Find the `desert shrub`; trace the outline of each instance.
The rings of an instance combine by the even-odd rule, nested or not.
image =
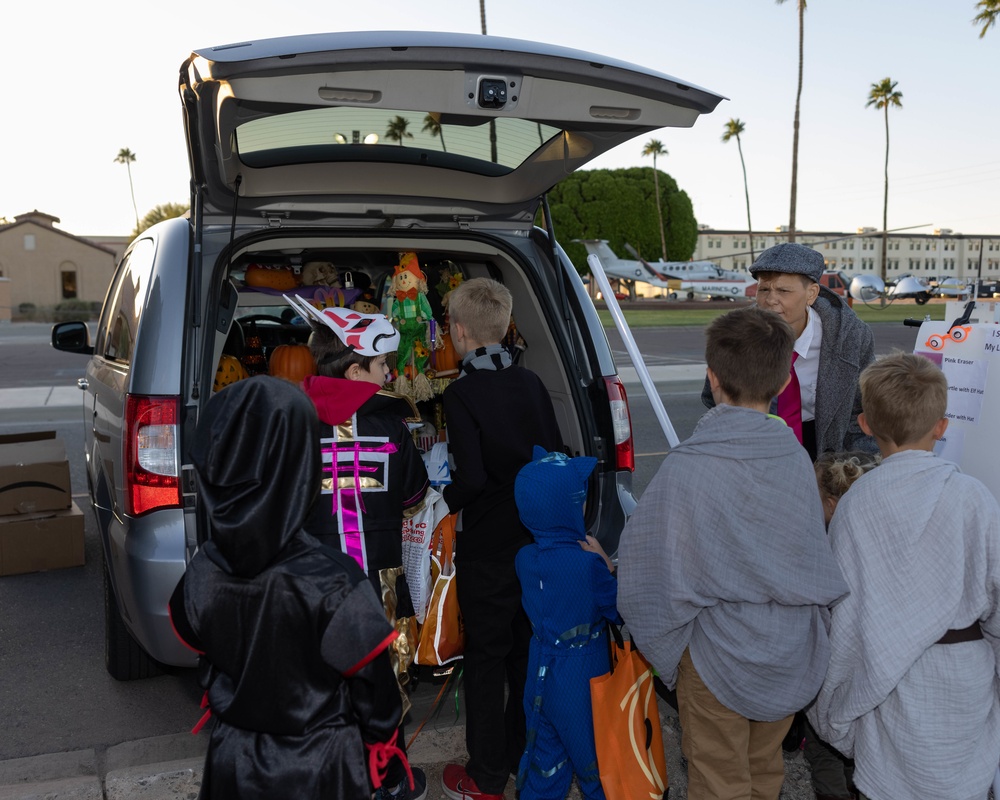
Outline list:
[[[88,321],[91,316],[91,302],[75,299],[61,302],[53,309],[53,321],[58,322],[74,320]]]

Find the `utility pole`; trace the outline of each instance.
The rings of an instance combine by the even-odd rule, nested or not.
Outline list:
[[[489,122],[489,134],[491,150],[491,159],[493,163],[497,163],[498,158],[497,153],[496,123],[492,117]],[[480,0],[479,4],[480,8],[481,24],[481,30],[483,36],[487,35],[487,26],[486,19],[485,0]]]
[[[980,243],[979,256],[977,270],[977,278],[975,286],[975,290],[972,299],[978,299],[981,283],[981,279],[983,256],[984,241],[981,236]]]

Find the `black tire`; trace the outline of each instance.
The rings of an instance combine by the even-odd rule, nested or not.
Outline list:
[[[135,640],[127,629],[119,611],[111,582],[105,556],[103,572],[105,625],[105,662],[108,673],[115,679],[121,681],[130,681],[154,677],[164,673],[161,665],[147,654]]]
[[[930,300],[930,296],[927,292],[921,292],[914,296],[915,302],[919,305],[925,304]]]
[[[689,300],[693,300],[695,296],[695,294],[692,290],[687,293],[687,299]]]

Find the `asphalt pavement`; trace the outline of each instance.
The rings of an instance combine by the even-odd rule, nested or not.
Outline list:
[[[177,734],[130,741],[108,748],[60,752],[0,761],[0,800],[195,800],[199,791],[208,736],[205,731],[197,735]],[[425,770],[428,780],[427,800],[442,798],[440,775],[446,763],[465,760],[463,702],[451,686],[427,677],[411,693],[412,708],[406,729],[411,763]],[[0,390],[0,418],[23,419],[55,410],[82,407],[81,392],[75,385],[9,388]],[[675,710],[661,699],[659,706],[672,800],[686,799],[686,769],[680,753],[680,731]],[[784,800],[810,800],[814,797],[804,757],[798,752],[786,756],[786,780],[781,796]],[[699,381],[704,375],[704,364],[689,363],[648,367],[654,384]],[[634,367],[622,367],[619,374],[627,386],[641,382]],[[513,780],[507,786],[506,797],[514,798]],[[580,798],[575,784],[568,798]]]
[[[116,800],[135,797],[140,800],[195,799],[200,786],[207,733],[197,735],[175,734],[134,740],[108,747],[50,753],[0,762],[0,800],[35,798],[50,800]],[[465,758],[463,704],[449,685],[441,692],[442,684],[428,679],[419,683],[411,695],[413,707],[406,729],[412,763],[427,771],[429,800],[442,797],[439,778],[444,765]],[[20,386],[32,382],[30,351],[18,356],[24,363],[6,364],[19,378],[0,391],[0,422],[31,423],[82,408],[82,395],[74,380],[82,372],[75,357],[67,357],[54,379],[67,378],[62,386]],[[672,390],[698,394],[705,368],[700,357],[704,334],[699,328],[671,330],[668,338],[662,329],[634,329],[635,338],[646,359],[650,379],[656,384],[675,384]],[[686,770],[680,754],[680,731],[675,711],[661,699],[660,706],[672,800],[686,799]],[[786,754],[786,778],[781,797],[785,800],[812,800],[814,794],[802,754]],[[877,325],[876,330],[877,353],[883,354],[894,347],[912,349],[913,330],[894,325]],[[639,398],[639,377],[633,366],[621,366],[620,375],[632,397]],[[631,363],[617,330],[608,329],[608,337],[620,365]],[[47,331],[38,332],[26,325],[15,332],[47,342]],[[513,781],[507,787],[507,797],[514,797]],[[663,453],[648,453],[651,462]],[[575,787],[569,797],[580,797]],[[0,736],[13,735],[8,728]],[[683,425],[693,425],[694,416]]]

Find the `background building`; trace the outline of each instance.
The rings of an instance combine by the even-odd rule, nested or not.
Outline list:
[[[888,260],[887,279],[892,280],[906,273],[929,279],[957,278],[971,282],[980,277],[984,280],[993,281],[1000,279],[1000,235],[954,233],[951,229],[939,229],[931,233],[890,233],[888,239]],[[797,232],[796,242],[812,247],[823,254],[827,268],[840,270],[848,274],[868,274],[881,275],[882,253],[882,235],[874,228],[859,228],[856,233],[836,232]],[[696,260],[711,260],[724,269],[748,269],[751,262],[750,246],[751,238],[747,231],[713,229],[704,225],[699,228],[698,242],[692,258]],[[752,235],[753,252],[757,254],[768,247],[788,240],[787,226],[783,226],[772,232],[755,231]]]
[[[128,237],[106,237],[96,240],[73,235],[54,226],[60,221],[57,217],[36,210],[15,217],[13,222],[0,225],[0,278],[5,281],[9,296],[4,302],[15,315],[22,304],[31,304],[38,308],[53,307],[72,299],[98,304],[102,302],[118,259],[129,241]]]

